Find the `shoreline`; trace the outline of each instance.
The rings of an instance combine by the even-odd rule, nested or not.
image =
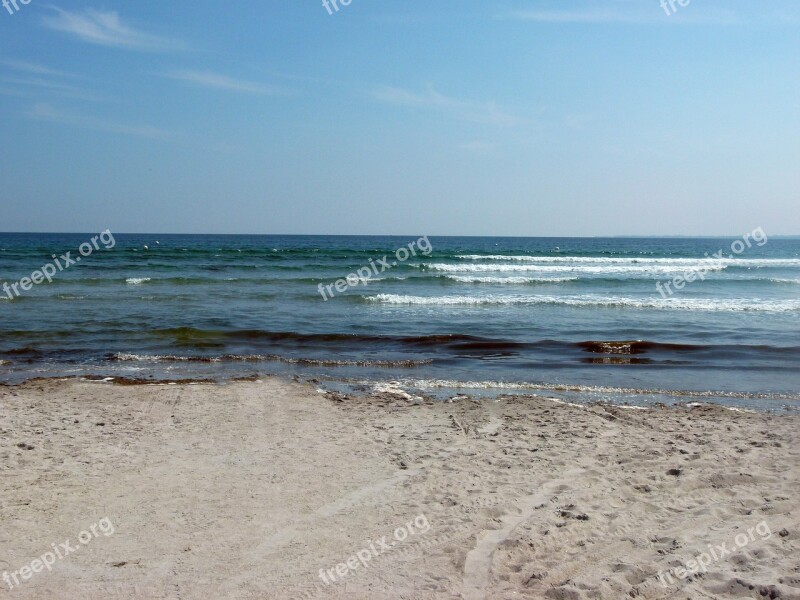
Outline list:
[[[800,407],[787,404],[768,408],[727,405],[726,401],[747,399],[780,402],[800,401],[800,395],[777,393],[755,393],[719,391],[641,389],[585,386],[570,384],[525,383],[515,382],[489,382],[497,384],[496,388],[483,387],[487,382],[463,381],[431,382],[437,385],[420,389],[413,384],[426,380],[399,381],[389,377],[379,380],[354,382],[346,379],[325,378],[323,382],[317,376],[294,374],[254,374],[222,377],[139,378],[115,375],[95,375],[91,374],[39,376],[13,383],[0,381],[0,388],[20,388],[32,384],[56,382],[85,382],[128,387],[170,385],[210,385],[225,386],[273,379],[289,384],[313,385],[316,391],[345,397],[378,395],[386,393],[408,398],[414,397],[433,402],[449,402],[462,398],[493,402],[508,399],[538,399],[579,407],[608,406],[626,409],[691,408],[702,406],[713,406],[736,412],[748,412],[775,415],[793,415],[800,411]],[[660,398],[673,401],[653,400],[641,403],[619,403],[607,400],[598,400],[590,397],[600,392],[629,396]],[[566,394],[562,397],[548,396],[541,392]],[[446,394],[435,394],[432,390],[446,390]]]
[[[109,385],[77,380],[43,380],[0,388],[0,450],[5,485],[0,492],[5,530],[0,542],[0,572],[17,572],[62,540],[75,539],[81,531],[107,517],[115,528],[12,589],[0,581],[0,596],[27,598],[300,598],[588,598],[761,597],[800,598],[796,561],[800,543],[799,416],[737,411],[718,406],[631,408],[605,404],[584,405],[530,396],[475,401],[467,396],[451,402],[409,397],[391,391],[359,397],[320,392],[311,384],[265,378],[225,385],[164,383]],[[751,529],[749,544],[683,579],[677,574],[695,558]],[[769,538],[757,533],[762,521],[770,530]]]

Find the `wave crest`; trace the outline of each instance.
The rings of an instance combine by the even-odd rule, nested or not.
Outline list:
[[[601,266],[577,265],[543,265],[521,264],[460,264],[438,263],[422,263],[422,267],[429,270],[450,273],[511,272],[528,272],[607,275],[612,274],[644,274],[655,275],[682,274],[688,271],[724,271],[728,266],[720,262],[706,262],[694,261],[685,265],[628,265],[615,265],[609,264]]]
[[[800,267],[800,259],[771,259],[737,258],[733,257],[719,258],[698,257],[694,258],[681,258],[661,257],[657,258],[637,257],[595,257],[573,256],[541,256],[519,255],[473,255],[455,255],[456,259],[472,261],[496,261],[519,262],[554,263],[596,264],[611,265],[659,265],[692,266],[697,264],[718,263],[728,266],[753,267]]]
[[[633,308],[640,309],[689,310],[715,312],[724,311],[741,312],[790,312],[800,310],[800,300],[771,301],[755,299],[731,299],[723,300],[688,298],[673,298],[667,299],[649,298],[602,297],[589,295],[575,296],[516,296],[500,295],[476,296],[437,296],[433,297],[387,294],[364,297],[364,301],[389,305],[463,306],[534,305],[554,305],[582,307]]]
[[[488,284],[511,285],[543,284],[558,283],[564,283],[574,281],[579,281],[578,277],[545,278],[529,277],[495,277],[467,276],[447,275],[447,279],[461,283]]]

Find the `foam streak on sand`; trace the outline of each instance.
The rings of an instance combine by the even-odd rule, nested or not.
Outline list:
[[[544,390],[558,392],[575,392],[592,394],[601,393],[618,395],[623,394],[656,396],[660,395],[682,397],[749,399],[797,400],[800,394],[754,393],[719,391],[671,390],[601,386],[575,385],[562,383],[556,384],[548,383],[488,381],[423,380],[405,380],[393,384],[404,388],[424,391],[438,389],[483,390],[529,391]]]

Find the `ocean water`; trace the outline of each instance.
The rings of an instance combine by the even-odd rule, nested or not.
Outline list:
[[[598,400],[645,406],[655,403],[717,402],[733,407],[783,411],[800,408],[800,239],[771,238],[733,246],[737,239],[504,238],[434,237],[421,241],[413,237],[116,235],[111,250],[103,246],[19,297],[0,291],[0,382],[16,383],[35,377],[80,376],[124,377],[134,379],[229,379],[275,374],[316,381],[321,388],[368,390],[387,382],[403,390],[446,398],[458,393],[492,396],[503,393],[544,394],[579,403]],[[0,234],[0,285],[15,283],[69,250],[75,259],[80,245],[98,234]],[[695,281],[669,295],[662,283],[699,269]],[[340,292],[331,284],[361,269],[362,279]],[[415,241],[415,257],[395,254]],[[722,250],[723,258],[706,258]]]

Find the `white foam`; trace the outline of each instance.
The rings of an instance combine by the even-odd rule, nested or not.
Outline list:
[[[572,392],[619,395],[678,396],[704,398],[721,398],[795,400],[799,399],[797,395],[776,393],[756,393],[721,391],[710,391],[670,390],[628,388],[605,386],[594,386],[571,384],[537,383],[529,382],[477,381],[465,381],[430,379],[424,380],[403,380],[400,385],[408,389],[428,390],[433,389],[453,389],[463,390],[467,389],[537,391],[545,390],[559,392]],[[688,405],[702,406],[702,403],[695,402]]]
[[[578,408],[584,409],[588,408],[584,405],[563,401],[555,398],[548,398],[546,399],[554,403],[568,406]]]
[[[704,257],[688,258],[679,258],[661,257],[657,258],[637,257],[590,257],[568,256],[536,256],[472,255],[457,255],[457,259],[476,261],[497,261],[520,262],[551,263],[598,264],[617,265],[670,265],[681,266],[710,263],[719,263],[729,266],[754,267],[800,267],[800,259],[754,259],[730,257],[730,251],[725,258]]]
[[[157,361],[162,358],[158,356],[144,356],[128,353],[118,353],[114,355],[114,360],[121,361]]]
[[[122,362],[159,362],[163,361],[172,362],[191,362],[194,358],[187,356],[165,355],[139,355],[131,353],[118,353],[113,356],[114,360]],[[205,362],[223,362],[219,357],[211,357],[203,360]]]
[[[555,273],[577,275],[583,274],[610,275],[646,274],[653,275],[683,274],[691,271],[701,271],[708,272],[725,270],[728,265],[720,261],[695,261],[685,264],[606,264],[599,266],[592,266],[583,264],[565,265],[502,264],[460,264],[438,263],[422,263],[422,266],[430,270],[451,273],[515,272],[538,273]]]
[[[512,285],[521,285],[537,283],[561,283],[573,281],[578,281],[578,277],[547,278],[525,277],[493,277],[467,276],[447,275],[447,279],[463,283],[491,284]]]
[[[383,393],[397,396],[410,401],[420,401],[423,399],[418,396],[413,396],[401,388],[399,382],[390,382],[386,383],[381,383],[377,384],[373,387],[374,393]]]
[[[687,310],[717,312],[765,312],[774,313],[800,311],[800,299],[782,300],[738,299],[709,299],[676,297],[665,299],[657,297],[636,298],[587,295],[565,296],[533,295],[526,296],[516,295],[452,296],[419,296],[386,294],[364,297],[369,302],[391,305],[458,306],[547,305],[582,307],[626,308],[668,310]]]
[[[126,283],[129,285],[138,285],[151,281],[151,278],[147,277],[143,277],[145,278],[130,278],[126,279]]]

